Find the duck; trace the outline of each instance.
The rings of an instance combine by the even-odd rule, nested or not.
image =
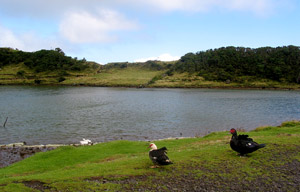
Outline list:
[[[82,145],[93,145],[92,141],[88,139],[83,138],[82,142],[81,140],[80,143]]]
[[[256,142],[251,138],[250,139],[248,135],[238,135],[236,129],[232,128],[230,131],[230,132],[232,135],[230,142],[230,145],[231,149],[239,153],[240,156],[243,156],[253,152],[266,146],[266,144],[259,144]]]
[[[169,165],[174,163],[170,161],[170,160],[166,154],[167,154],[167,148],[165,147],[163,147],[159,149],[157,147],[154,143],[151,143],[149,146],[150,150],[149,153],[149,157],[153,164],[155,165],[150,168],[155,168],[160,166],[161,165]]]

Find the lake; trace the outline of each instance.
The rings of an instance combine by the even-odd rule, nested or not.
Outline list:
[[[259,126],[272,125],[278,125],[287,120],[300,120],[300,91],[256,90],[191,89],[154,89],[83,87],[0,86],[0,144],[5,144],[25,141],[29,144],[51,144],[56,143],[63,144],[78,143],[83,138],[87,138],[95,142],[100,142],[123,139],[130,140],[149,140],[173,137],[187,137],[202,136],[211,132],[228,130],[232,128],[242,128],[246,130],[252,130]],[[5,121],[8,116],[6,126],[2,127]]]

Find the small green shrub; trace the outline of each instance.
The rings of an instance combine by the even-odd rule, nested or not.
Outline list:
[[[62,76],[58,78],[58,82],[62,82],[66,80],[66,78]]]
[[[41,84],[42,80],[36,79],[34,81],[35,84]]]
[[[17,72],[17,76],[22,77],[25,75],[25,71],[23,70],[21,70]]]
[[[286,122],[283,122],[281,125],[281,127],[293,127],[299,125],[300,125],[300,121],[290,121]]]

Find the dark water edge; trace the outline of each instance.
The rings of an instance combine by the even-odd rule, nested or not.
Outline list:
[[[10,145],[4,145],[0,146],[0,168],[6,167],[12,164],[25,159],[39,152],[44,152],[52,150],[57,148],[59,146],[49,146],[45,145],[37,146],[29,146],[16,144],[12,144]]]
[[[186,85],[182,86],[166,86],[146,85],[148,86],[142,85],[144,86],[138,85],[117,85],[111,86],[113,85],[97,84],[91,84],[93,83],[85,84],[82,83],[78,84],[69,84],[59,83],[45,84],[25,83],[27,84],[21,83],[11,83],[7,84],[3,83],[0,83],[0,86],[14,86],[33,87],[31,86],[38,87],[87,87],[118,88],[132,88],[145,89],[149,88],[170,89],[230,89],[251,90],[300,90],[300,84],[291,84],[290,86],[285,84],[281,85],[282,84],[278,84],[275,86],[252,86],[240,84],[240,85],[231,86],[227,84],[224,86],[207,85],[191,86]]]
[[[26,145],[26,143],[12,143],[14,144],[0,145],[0,168],[6,167],[12,164],[23,160],[27,158],[36,154],[37,153],[50,151],[62,146],[66,146],[68,145],[58,144],[36,145]],[[71,146],[77,147],[81,145],[79,144],[72,144]]]

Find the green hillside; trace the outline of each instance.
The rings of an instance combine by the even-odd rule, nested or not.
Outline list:
[[[62,50],[58,48],[54,50],[42,50],[31,53],[7,48],[0,48],[0,85],[57,85],[106,86],[113,87],[117,86],[128,87],[162,87],[195,88],[254,88],[285,89],[300,89],[300,47],[292,46],[274,48],[268,47],[264,47],[255,49],[239,47],[226,47],[194,53],[189,53],[181,57],[180,60],[172,62],[150,61],[142,63],[131,63],[125,62],[102,65],[92,62],[88,62],[84,59],[80,60],[66,56]]]
[[[43,50],[31,53],[6,48],[2,48],[0,51],[0,84],[5,85],[73,85],[96,86],[112,86],[135,87],[144,87],[152,83],[152,79],[166,72],[170,68],[171,64],[157,61],[151,61],[143,63],[111,63],[106,65],[102,65],[92,62],[88,62],[84,59],[79,61],[75,58],[68,57],[58,48],[55,50]]]

